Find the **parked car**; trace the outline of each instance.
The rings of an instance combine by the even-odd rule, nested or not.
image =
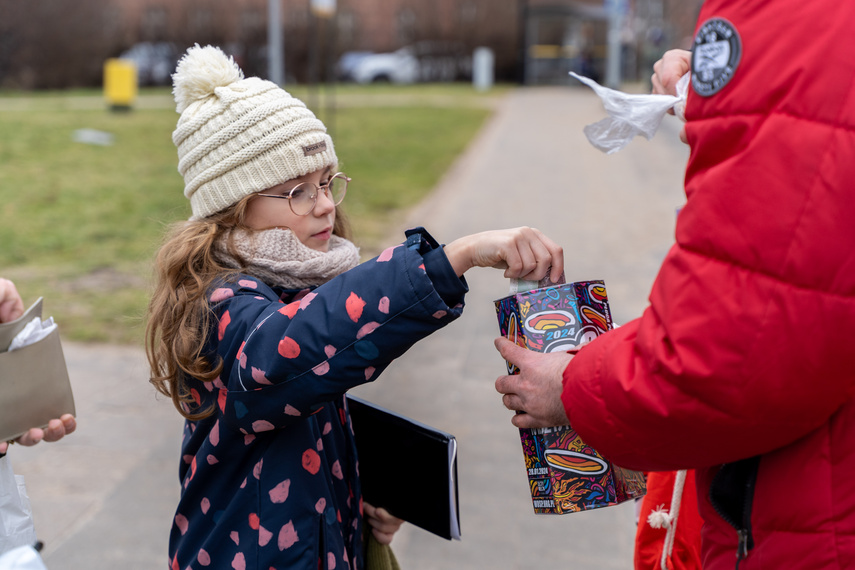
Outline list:
[[[363,84],[379,82],[390,82],[402,84],[413,83],[418,80],[418,61],[408,48],[403,48],[391,53],[373,53],[357,56],[350,66],[350,76],[354,82]]]
[[[337,66],[337,72],[340,79],[354,81],[358,83],[391,82],[404,84],[418,82],[446,82],[471,78],[472,63],[471,56],[462,45],[454,42],[434,41],[421,41],[389,53],[378,53],[359,51],[347,52],[340,57]]]
[[[135,63],[139,85],[167,85],[171,83],[171,76],[175,69],[179,58],[178,50],[174,44],[167,42],[143,42],[135,44],[122,54],[118,58],[129,60]]]
[[[354,81],[353,70],[364,57],[375,55],[374,52],[366,51],[350,51],[344,53],[339,59],[336,65],[336,74],[338,79],[342,81]]]

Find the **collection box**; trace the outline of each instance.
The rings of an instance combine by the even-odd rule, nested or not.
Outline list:
[[[564,514],[614,505],[644,495],[646,488],[642,473],[621,468],[611,463],[583,441],[570,425],[549,428],[519,429],[534,512],[538,514]],[[522,347],[544,353],[565,351],[587,342],[613,327],[604,281],[596,280],[554,285],[512,294],[495,302],[501,335]],[[518,369],[507,362],[509,374],[519,373]]]

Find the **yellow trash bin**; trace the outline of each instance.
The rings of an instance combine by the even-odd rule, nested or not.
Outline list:
[[[114,58],[106,60],[104,67],[104,94],[107,102],[112,110],[130,110],[133,106],[137,93],[137,70],[134,62],[129,60]]]

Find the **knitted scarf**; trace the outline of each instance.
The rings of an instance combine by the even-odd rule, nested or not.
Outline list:
[[[272,229],[260,231],[251,231],[235,229],[229,234],[225,234],[215,245],[214,251],[218,261],[228,267],[244,271],[260,279],[266,284],[291,289],[297,289],[320,285],[359,264],[359,249],[351,242],[334,234],[331,238],[328,252],[321,252],[310,248],[301,243],[290,229]],[[230,237],[235,249],[239,256],[245,260],[247,264],[242,264],[229,253],[227,245]]]

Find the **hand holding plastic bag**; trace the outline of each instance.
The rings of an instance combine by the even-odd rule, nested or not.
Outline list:
[[[590,79],[570,71],[570,75],[592,88],[601,99],[609,117],[598,122],[586,126],[583,131],[593,146],[610,155],[622,149],[636,136],[640,135],[650,140],[654,136],[667,112],[673,108],[675,113],[681,120],[685,120],[684,115],[685,103],[689,80],[689,74],[685,74],[677,84],[677,96],[654,94],[628,94],[602,86]]]

